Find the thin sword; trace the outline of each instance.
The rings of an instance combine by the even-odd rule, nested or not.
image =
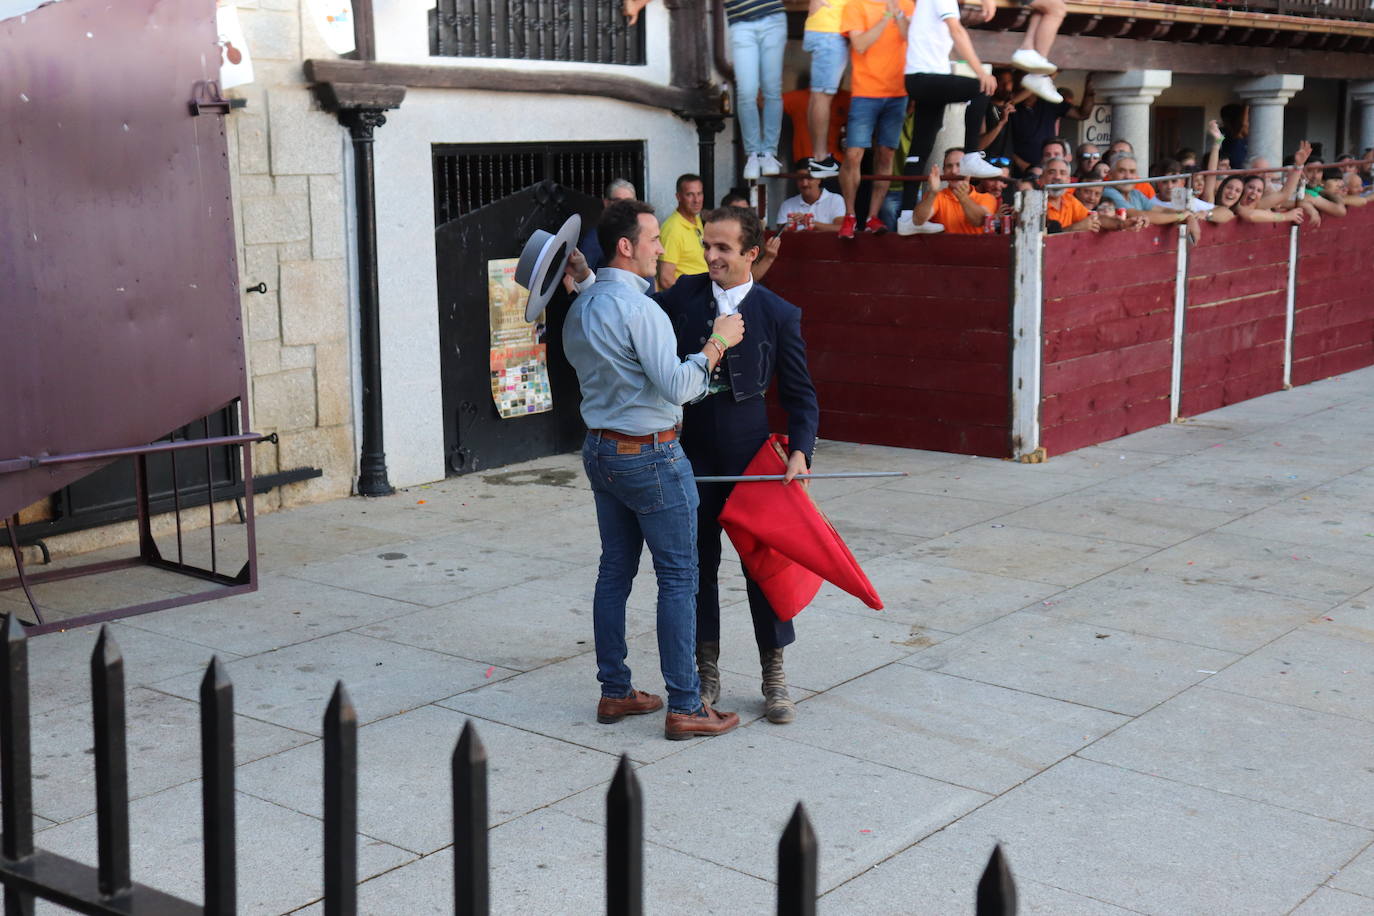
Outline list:
[[[910,475],[906,472],[887,471],[889,472],[860,472],[799,474],[793,479],[810,481],[813,480],[873,478],[905,477]],[[725,483],[779,481],[784,480],[785,475],[772,475],[708,476],[695,477],[696,483]]]

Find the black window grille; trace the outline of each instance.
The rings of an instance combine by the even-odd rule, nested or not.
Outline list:
[[[589,196],[601,197],[608,183],[617,177],[632,181],[640,197],[644,195],[644,146],[642,141],[576,142],[553,144],[437,145],[433,146],[433,163],[436,227],[548,179]]]
[[[430,11],[430,54],[440,56],[559,61],[629,65],[645,64],[645,16],[632,27],[622,12],[623,0],[438,0],[436,8]]]

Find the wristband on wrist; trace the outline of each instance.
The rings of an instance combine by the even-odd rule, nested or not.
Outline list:
[[[721,348],[722,353],[729,348],[729,345],[725,339],[720,334],[713,332],[710,336],[710,340],[719,344]]]

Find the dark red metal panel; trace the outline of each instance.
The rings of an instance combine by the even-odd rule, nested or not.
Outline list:
[[[1303,227],[1300,234],[1300,254],[1295,307],[1292,383],[1303,384],[1374,364],[1374,294],[1374,266],[1370,263],[1371,237],[1374,233],[1374,207],[1352,208],[1344,219],[1326,219],[1320,228]]]
[[[0,281],[0,460],[141,445],[246,395],[225,132],[220,114],[191,115],[189,103],[218,72],[214,0],[62,0],[0,23]],[[0,474],[0,516],[7,516],[100,466],[86,463]]]

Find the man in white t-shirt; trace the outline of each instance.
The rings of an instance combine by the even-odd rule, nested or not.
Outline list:
[[[990,73],[986,73],[966,31],[960,22],[959,0],[922,0],[917,4],[909,26],[905,72],[907,94],[914,104],[913,135],[902,174],[921,177],[939,164],[931,159],[935,140],[943,122],[945,105],[966,101],[964,147],[966,152],[959,164],[959,175],[971,178],[999,177],[1002,171],[985,161],[979,143],[990,95],[997,90],[996,80]],[[903,218],[908,219],[915,202],[919,181],[906,181],[903,192]],[[978,74],[977,78],[953,75],[950,56],[952,49]],[[994,0],[982,0],[984,20],[991,19],[996,10]]]
[[[847,211],[843,196],[822,188],[820,179],[812,177],[801,177],[797,182],[800,193],[782,202],[777,213],[777,226],[781,229],[793,231],[817,231],[838,232]],[[809,163],[803,162],[798,168],[805,171]]]

